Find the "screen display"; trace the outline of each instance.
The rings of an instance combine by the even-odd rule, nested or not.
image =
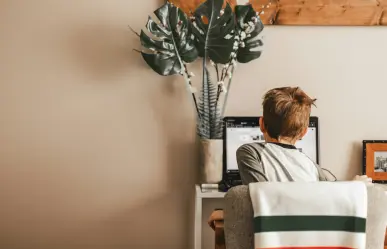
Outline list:
[[[243,145],[248,143],[259,142],[264,142],[263,134],[260,129],[257,122],[248,122],[241,124],[230,123],[226,122],[226,150],[227,170],[238,170],[237,162],[236,157],[236,152],[239,147]],[[296,147],[302,152],[304,153],[316,163],[318,163],[317,156],[317,136],[318,136],[317,132],[316,123],[311,121],[307,133],[303,138],[296,143]]]

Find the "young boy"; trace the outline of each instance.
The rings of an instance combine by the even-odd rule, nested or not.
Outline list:
[[[252,182],[271,181],[283,182],[284,181],[327,181],[322,169],[303,153],[298,150],[295,146],[296,142],[304,137],[307,131],[309,124],[309,119],[312,105],[314,105],[315,99],[311,99],[307,94],[297,87],[284,87],[270,90],[264,95],[263,104],[263,116],[260,120],[260,128],[264,135],[265,143],[252,143],[241,146],[237,151],[237,161],[241,177],[243,184],[248,184]]]
[[[298,87],[283,87],[273,89],[269,91],[264,95],[263,102],[263,117],[259,120],[260,128],[264,135],[265,143],[252,143],[241,146],[237,151],[237,161],[239,170],[243,184],[248,184],[252,182],[273,181],[281,182],[294,181],[326,181],[327,179],[320,167],[304,154],[295,148],[295,143],[299,140],[306,134],[309,124],[309,119],[312,106],[316,100],[311,98]],[[223,210],[213,212],[209,219],[208,223],[213,227],[213,221],[223,219]]]

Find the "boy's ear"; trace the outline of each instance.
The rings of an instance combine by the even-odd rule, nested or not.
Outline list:
[[[302,133],[299,139],[302,139],[306,134],[308,130],[308,127],[306,127]]]
[[[262,116],[259,120],[259,126],[262,133],[266,133],[266,130],[264,124],[263,118]]]

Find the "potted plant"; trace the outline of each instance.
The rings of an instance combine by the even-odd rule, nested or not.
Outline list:
[[[223,150],[222,146],[223,130],[223,117],[233,76],[237,63],[247,63],[260,57],[262,42],[258,36],[263,29],[263,25],[259,17],[259,13],[255,12],[251,5],[237,5],[233,11],[228,3],[224,6],[223,0],[207,0],[198,7],[189,17],[179,8],[168,2],[153,12],[158,21],[150,16],[144,30],[138,35],[142,45],[141,54],[146,63],[156,72],[163,76],[179,74],[183,76],[197,113],[197,133],[200,138],[203,163],[203,182],[210,183],[219,183],[222,179],[222,170]],[[193,74],[189,72],[188,66],[198,58],[202,59],[202,87],[198,98],[192,86],[192,78]],[[211,78],[210,71],[215,72],[215,78]]]

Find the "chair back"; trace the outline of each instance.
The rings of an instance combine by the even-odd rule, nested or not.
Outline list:
[[[254,249],[253,211],[248,186],[238,186],[229,190],[225,197],[224,218],[224,228],[226,244],[226,249]],[[387,196],[385,190],[377,185],[373,185],[367,187],[368,205],[366,227],[366,249],[381,249],[385,248],[385,244],[387,220]]]

